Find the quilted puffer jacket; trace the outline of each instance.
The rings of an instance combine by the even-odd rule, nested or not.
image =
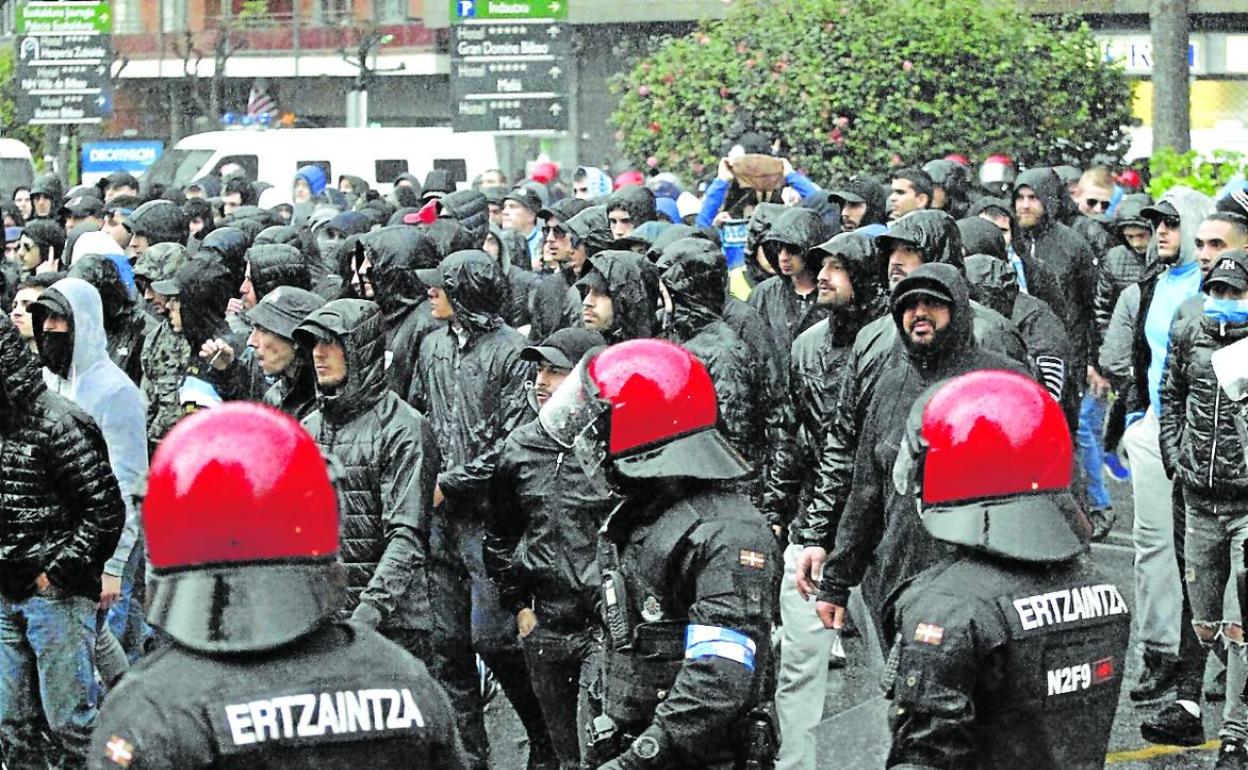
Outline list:
[[[116,547],[124,524],[125,508],[115,476],[109,467],[107,448],[99,428],[86,413],[69,401],[48,391],[30,351],[11,322],[0,322],[0,593],[16,602],[33,595],[37,576],[46,572],[53,587],[65,593],[97,599],[101,589],[100,575]]]

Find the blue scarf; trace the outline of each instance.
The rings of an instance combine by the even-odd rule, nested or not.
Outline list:
[[[1248,323],[1248,299],[1221,299],[1209,296],[1204,299],[1203,311],[1205,315],[1221,323],[1235,325]]]

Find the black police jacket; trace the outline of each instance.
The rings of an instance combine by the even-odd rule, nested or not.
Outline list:
[[[894,740],[886,766],[955,767],[970,770],[1008,768],[1083,770],[1102,767],[1122,681],[1130,624],[1128,608],[1121,591],[1085,560],[1039,565],[1003,561],[965,551],[956,561],[936,565],[915,578],[898,600],[894,622],[897,634],[885,681],[894,703],[890,719]]]
[[[627,501],[614,511],[599,536],[599,561],[603,574],[602,616],[606,626],[603,675],[605,711],[625,734],[661,733],[664,751],[671,751],[669,767],[696,765],[737,751],[733,725],[761,701],[770,659],[770,632],[782,561],[774,537],[760,513],[740,494],[706,491],[682,494],[679,489],[658,491],[651,482],[643,502]]]
[[[459,769],[467,767],[448,698],[420,661],[373,631],[352,624],[331,624],[274,651],[230,656],[203,656],[175,644],[146,657],[130,670],[100,711],[86,763],[93,770],[287,769],[338,767]]]

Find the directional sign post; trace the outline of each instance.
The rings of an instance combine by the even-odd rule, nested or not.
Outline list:
[[[516,133],[566,131],[568,127],[567,83],[571,45],[566,26],[560,22],[567,17],[567,0],[451,0],[453,22],[450,84],[453,103],[452,125],[455,131],[487,131]]]
[[[17,56],[16,78],[18,82],[16,109],[18,119],[31,124],[83,124],[98,123],[113,112],[110,73],[113,57],[110,5],[106,0],[92,2],[59,2],[31,1],[18,7],[16,28]]]

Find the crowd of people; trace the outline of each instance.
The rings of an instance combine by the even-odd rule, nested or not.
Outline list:
[[[162,649],[182,642],[168,608],[145,599],[153,565],[141,514],[152,456],[189,415],[237,401],[263,403],[299,422],[324,457],[337,494],[343,600],[329,614],[376,630],[422,661],[447,694],[468,768],[491,766],[483,711],[494,682],[524,725],[530,768],[732,767],[722,742],[747,723],[774,726],[777,768],[811,770],[828,680],[846,661],[842,635],[861,632],[888,662],[889,677],[954,649],[961,602],[919,603],[908,590],[919,576],[969,545],[1010,560],[1066,564],[1126,518],[1114,509],[1106,477],[1131,478],[1136,635],[1145,663],[1130,698],[1160,705],[1140,728],[1147,741],[1185,746],[1203,743],[1204,666],[1212,651],[1226,669],[1218,768],[1248,767],[1245,643],[1236,583],[1248,538],[1248,408],[1231,381],[1248,355],[1248,183],[1233,183],[1215,198],[1178,186],[1151,200],[1133,169],[1031,166],[1017,174],[1009,158],[991,156],[977,169],[962,155],[845,179],[811,179],[782,157],[779,141],[754,133],[737,138],[709,178],[538,162],[516,175],[494,169],[461,186],[444,172],[399,177],[386,195],[348,174],[332,185],[318,166],[300,167],[287,191],[231,173],[176,188],[145,187],[126,173],[67,190],[49,174],[3,203],[6,257],[0,276],[12,323],[0,324],[0,755],[8,768],[136,765],[137,739],[91,733],[105,696]],[[633,485],[664,463],[732,498],[697,497],[740,529],[726,555],[690,535],[704,519],[651,533],[667,545],[663,563],[644,563],[634,636],[621,640],[603,591],[619,568],[603,539],[619,522],[620,488],[602,484],[583,434],[569,433],[569,399],[583,392],[595,351],[652,338],[674,343],[709,374],[720,450],[698,442],[628,455]],[[1075,477],[1015,489],[999,455],[950,466],[914,427],[935,386],[986,369],[1038,384],[1052,404],[1033,407],[1036,424],[1056,414],[1077,458]],[[979,675],[946,665],[927,689],[888,681],[899,709],[890,766],[987,767],[1011,757],[946,712],[965,708],[949,679]],[[1032,491],[1074,490],[1044,508],[1080,537],[1040,528],[1016,548],[1006,535],[938,531],[914,511],[938,500],[902,478],[925,450],[929,467],[977,481],[945,498],[962,501]],[[709,662],[676,691],[611,651],[661,658],[668,675],[710,657],[749,664],[740,693],[714,686]],[[1050,756],[1055,768],[1102,753],[1116,699],[1088,700],[1091,743]],[[984,565],[942,573],[936,585],[996,585]],[[1105,640],[1124,634],[1113,594],[1102,586]],[[774,541],[749,540],[753,504]],[[610,452],[652,445],[616,430]],[[697,602],[670,587],[695,573]],[[642,633],[680,620],[680,639]],[[720,636],[685,641],[685,624]],[[976,385],[1020,393],[1011,379]],[[1010,719],[983,730],[1026,729]]]

